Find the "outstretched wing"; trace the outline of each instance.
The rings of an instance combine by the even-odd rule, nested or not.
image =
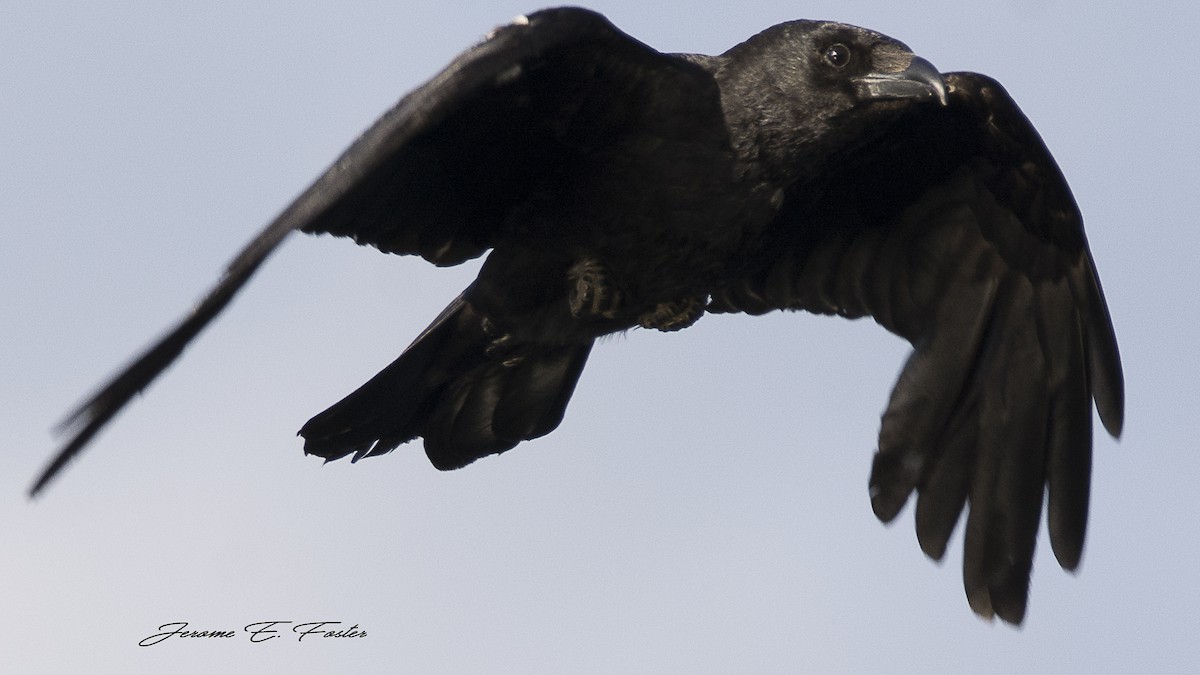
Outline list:
[[[715,81],[700,67],[685,60],[661,54],[617,30],[603,16],[583,9],[544,10],[498,29],[383,116],[231,262],[219,282],[180,323],[66,418],[59,430],[73,435],[32,486],[31,496],[40,491],[130,399],[157,377],[229,302],[280,242],[294,230],[351,237],[356,241],[390,253],[417,254],[436,264],[455,264],[476,256],[515,234],[508,220],[514,210],[578,155],[597,145],[643,131],[642,124],[656,119],[655,106],[676,101],[677,107],[717,99]]]
[[[1046,491],[1051,544],[1062,567],[1073,570],[1080,561],[1087,520],[1092,448],[1091,401],[1109,433],[1119,436],[1123,415],[1123,380],[1116,341],[1076,204],[1061,173],[1033,127],[999,84],[978,74],[948,74],[948,106],[914,104],[881,137],[839,159],[818,183],[797,187],[753,273],[714,296],[710,310],[761,313],[778,308],[855,317],[868,315],[914,345],[884,414],[870,484],[873,510],[885,522],[895,517],[915,488],[917,537],[925,553],[939,559],[967,501],[964,580],[970,605],[977,613],[1019,623],[1025,612],[1030,569]]]

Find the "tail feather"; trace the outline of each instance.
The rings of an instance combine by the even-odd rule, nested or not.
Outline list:
[[[331,461],[353,454],[352,461],[384,453],[422,436],[430,461],[441,470],[459,468],[481,457],[510,449],[521,441],[543,436],[558,426],[590,351],[592,341],[570,344],[511,344],[499,342],[488,330],[486,319],[461,296],[438,317],[399,358],[347,397],[308,421],[298,433],[305,439],[305,452]]]
[[[558,427],[591,348],[590,342],[585,345],[555,346],[538,346],[520,355],[489,362],[451,383],[423,429],[427,456],[436,467],[444,470],[460,468],[480,457],[509,450],[519,442],[544,435]]]

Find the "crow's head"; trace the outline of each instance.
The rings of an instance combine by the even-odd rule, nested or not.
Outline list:
[[[946,105],[946,83],[933,65],[912,53],[906,45],[877,32],[845,24],[819,21],[794,21],[771,27],[725,53],[717,75],[722,91],[722,104],[740,152],[765,162],[773,173],[792,174],[805,168],[792,165],[792,159],[800,155],[810,160],[824,153],[814,153],[813,145],[835,153],[843,142],[859,142],[872,136],[872,128],[885,129],[898,112],[912,105]]]

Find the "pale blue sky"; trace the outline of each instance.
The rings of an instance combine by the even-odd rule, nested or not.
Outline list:
[[[706,318],[681,334],[634,333],[599,344],[558,432],[458,472],[438,473],[416,445],[354,465],[303,458],[296,428],[391,361],[473,275],[473,265],[447,271],[328,238],[295,238],[273,257],[225,316],[35,504],[24,492],[55,446],[48,431],[65,411],[191,306],[241,245],[317,175],[377,115],[493,27],[536,4],[408,0],[402,3],[206,3],[186,10],[164,3],[7,3],[0,10],[0,340],[0,426],[7,434],[0,485],[0,663],[10,672],[211,672],[218,670],[317,672],[1064,672],[1197,670],[1197,452],[1192,429],[1200,404],[1197,328],[1197,105],[1195,42],[1200,19],[1195,3],[961,2],[627,2],[593,2],[625,31],[662,50],[718,53],[770,24],[793,18],[829,18],[863,25],[899,38],[943,70],[978,70],[1001,80],[1033,120],[1060,163],[1082,208],[1124,356],[1128,393],[1125,438],[1096,441],[1092,520],[1081,574],[1063,574],[1041,539],[1025,628],[984,624],[970,613],[961,588],[961,537],[940,566],[923,558],[907,511],[888,528],[871,514],[866,484],[881,411],[908,347],[873,324],[796,315]],[[160,624],[187,620],[196,629],[233,629],[264,620],[357,622],[369,637],[339,642],[173,641],[138,647]]]

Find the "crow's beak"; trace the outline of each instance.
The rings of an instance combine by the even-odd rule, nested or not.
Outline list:
[[[946,83],[938,71],[928,60],[914,55],[906,68],[896,72],[873,72],[854,79],[859,95],[864,99],[918,99],[931,97],[937,99],[943,106],[947,104]]]

